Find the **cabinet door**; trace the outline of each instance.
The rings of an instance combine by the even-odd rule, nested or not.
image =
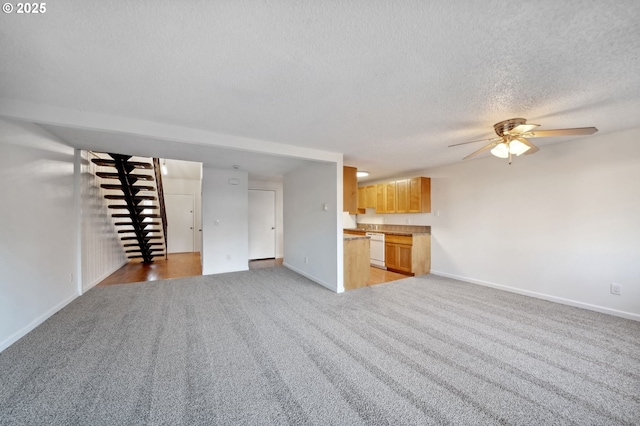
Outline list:
[[[409,213],[427,213],[431,211],[430,186],[430,178],[420,177],[409,179]]]
[[[357,214],[357,190],[358,192],[356,175],[357,169],[354,167],[343,166],[343,211],[347,211],[351,214]]]
[[[365,188],[360,186],[357,190],[357,206],[358,210],[363,209],[365,209],[365,193]]]
[[[366,207],[369,208],[376,208],[377,201],[377,197],[376,186],[374,185],[368,185],[370,186],[366,186]]]
[[[376,184],[376,213],[380,214],[382,213],[386,213],[386,184]]]
[[[397,260],[395,268],[403,272],[412,273],[412,246],[408,245],[396,244],[396,258]]]
[[[398,261],[397,244],[385,242],[385,266],[388,268],[397,269]]]
[[[405,213],[409,212],[409,184],[410,180],[402,180],[396,181],[396,213]]]
[[[396,213],[396,187],[395,182],[389,182],[385,184],[386,189],[386,193],[385,212],[388,213]]]

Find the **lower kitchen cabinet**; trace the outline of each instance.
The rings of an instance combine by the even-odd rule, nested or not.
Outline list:
[[[405,273],[410,274],[412,273],[412,245],[400,244],[385,242],[385,266],[389,269],[391,269]]]
[[[387,235],[385,241],[385,266],[390,270],[410,275],[422,275],[430,272],[431,259],[430,256],[430,235],[418,235],[414,236],[408,235]]]

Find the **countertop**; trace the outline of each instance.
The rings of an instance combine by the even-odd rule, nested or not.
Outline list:
[[[394,230],[395,231],[381,230],[370,229],[356,228],[345,228],[344,231],[362,232],[366,232],[381,233],[387,235],[413,236],[430,235],[430,232],[406,232]]]
[[[366,239],[370,239],[370,237],[366,236],[350,234],[346,234],[345,233],[344,238],[345,241],[350,240]]]

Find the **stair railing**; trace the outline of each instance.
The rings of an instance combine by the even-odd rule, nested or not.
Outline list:
[[[167,219],[165,203],[162,179],[161,167],[160,165],[159,158],[153,158],[154,169],[156,181],[158,201],[159,201],[161,219],[163,227],[163,232],[165,244],[165,258],[168,258],[168,251],[167,228]]]

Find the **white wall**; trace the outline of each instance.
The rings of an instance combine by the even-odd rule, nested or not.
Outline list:
[[[202,232],[200,231],[202,228],[202,208],[201,185],[201,179],[178,179],[163,177],[162,180],[164,192],[166,194],[179,194],[193,195],[194,199],[194,218],[195,222],[194,231],[194,248],[196,252],[200,252],[202,247]]]
[[[248,270],[248,173],[243,171],[214,169],[204,167],[203,171],[202,190],[202,218],[203,240],[202,255],[203,275]],[[230,184],[230,180],[237,181],[236,185]]]
[[[441,216],[431,215],[428,225],[432,225],[432,272],[465,280],[640,320],[640,142],[640,129],[605,135],[597,135],[544,147],[535,155],[516,158],[510,167],[505,160],[489,157],[425,171],[421,174],[432,177],[432,203],[434,212],[439,212]],[[610,283],[623,284],[623,296],[611,295]]]
[[[283,191],[283,182],[281,181],[262,180],[250,179],[248,185],[249,189],[266,190],[271,190],[275,191],[275,202],[276,238],[276,258],[282,258],[284,253],[283,248]]]
[[[342,194],[342,164],[330,163],[310,162],[309,165],[289,173],[284,178],[284,265],[295,271],[336,292],[344,292],[343,281]],[[326,202],[328,211],[322,209]]]
[[[98,171],[113,171],[109,168],[97,166],[89,160],[96,157],[91,153],[81,150],[80,180],[81,218],[81,268],[83,293],[94,286],[124,265],[128,260],[120,241],[111,216],[103,195],[110,193],[123,193],[120,191],[109,191],[99,187],[103,180],[94,174]],[[101,156],[105,158],[111,158],[105,155]]]
[[[36,125],[0,119],[0,201],[0,306],[0,352],[6,348],[56,312],[80,294],[76,280],[76,250],[77,238],[76,215],[74,200],[74,150]]]

